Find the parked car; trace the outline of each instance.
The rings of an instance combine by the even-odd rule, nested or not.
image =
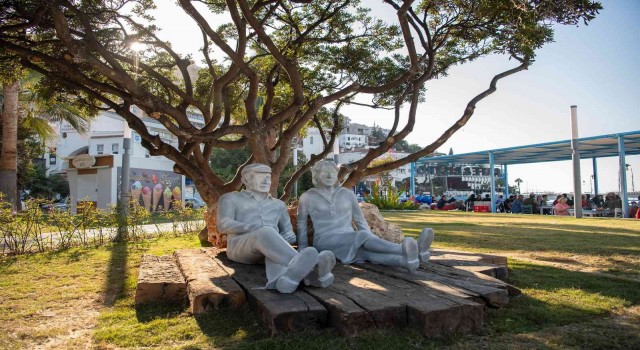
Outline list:
[[[197,198],[187,198],[183,201],[185,202],[185,207],[196,209],[206,206],[206,203],[205,203],[201,200]]]
[[[40,208],[44,211],[48,212],[53,211],[65,211],[69,209],[69,197],[65,197],[57,201],[55,201],[51,203],[44,203],[40,205]]]

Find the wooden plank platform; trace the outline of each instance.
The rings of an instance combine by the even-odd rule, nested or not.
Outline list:
[[[201,313],[221,307],[225,306],[233,308],[239,308],[246,303],[246,299],[245,294],[241,287],[230,277],[228,273],[212,260],[208,255],[201,251],[196,249],[185,249],[174,252],[174,257],[187,283],[187,292],[190,304],[190,311],[194,314]]]
[[[482,326],[485,307],[501,307],[507,304],[510,298],[521,293],[518,289],[494,277],[497,269],[506,269],[506,259],[486,254],[477,255],[463,252],[439,251],[431,263],[423,263],[417,272],[411,274],[401,269],[367,263],[352,265],[339,264],[334,268],[335,282],[330,288],[301,287],[293,294],[281,294],[276,291],[265,289],[266,279],[264,265],[247,265],[230,261],[223,250],[215,248],[202,248],[193,250],[175,252],[179,262],[191,259],[190,268],[182,268],[188,276],[187,281],[193,280],[193,276],[215,275],[215,280],[227,279],[237,284],[252,309],[271,334],[297,331],[308,328],[333,327],[343,336],[350,336],[372,328],[386,328],[408,326],[415,327],[426,337],[479,331]],[[469,270],[450,266],[479,267]],[[206,274],[202,274],[200,265],[205,266]],[[487,274],[478,273],[477,269]]]
[[[201,248],[206,254],[221,267],[243,288],[250,306],[272,335],[283,332],[293,332],[308,328],[320,328],[326,324],[327,316],[327,310],[314,297],[300,290],[290,294],[281,294],[273,290],[268,290],[264,288],[267,280],[264,265],[250,265],[234,262],[228,259],[225,253],[214,248]]]

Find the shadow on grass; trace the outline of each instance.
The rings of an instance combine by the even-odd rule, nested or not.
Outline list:
[[[151,304],[136,305],[135,307],[137,320],[141,323],[147,323],[160,318],[170,318],[177,317],[184,312],[186,307],[185,303],[178,303],[174,304],[168,303],[149,303]]]
[[[105,306],[112,306],[116,301],[124,296],[127,269],[128,245],[126,238],[120,237],[115,238],[117,242],[112,244],[110,249],[111,253],[110,259],[108,265],[106,284],[102,300]]]

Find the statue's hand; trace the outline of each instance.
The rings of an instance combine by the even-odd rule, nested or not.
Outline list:
[[[286,241],[291,244],[295,243],[297,238],[295,234],[293,232],[289,231],[287,232],[281,233],[281,234],[285,241]]]

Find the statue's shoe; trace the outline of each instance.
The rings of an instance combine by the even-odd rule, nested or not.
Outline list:
[[[430,252],[429,250],[431,245],[434,240],[434,231],[430,228],[424,228],[421,233],[418,240],[419,256],[419,260],[422,262],[428,262],[430,258]]]
[[[413,238],[409,237],[405,237],[401,243],[402,250],[403,254],[403,259],[405,264],[405,268],[410,272],[416,271],[419,266],[420,262],[418,256],[419,253],[418,244]]]
[[[307,247],[291,260],[286,272],[280,277],[278,279],[276,283],[276,289],[281,293],[293,293],[297,288],[300,282],[306,276],[314,269],[318,262],[318,253],[316,249],[312,247]]]
[[[318,254],[318,263],[312,272],[304,279],[305,285],[324,288],[328,287],[332,284],[334,280],[334,276],[332,273],[333,268],[335,267],[336,261],[334,253],[330,251],[323,251]]]

